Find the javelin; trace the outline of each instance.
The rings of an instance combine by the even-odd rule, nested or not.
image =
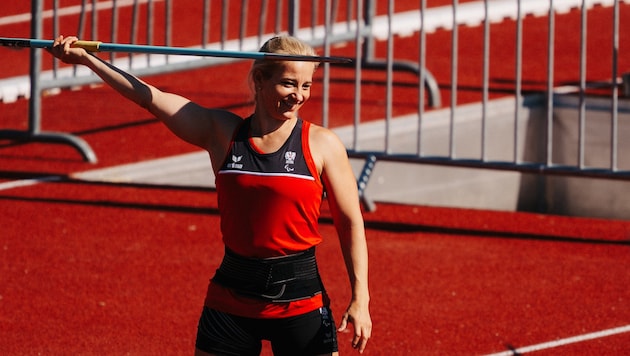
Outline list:
[[[73,43],[73,47],[82,48],[89,52],[117,52],[172,55],[183,55],[251,59],[260,59],[290,61],[325,62],[326,63],[351,63],[352,59],[343,57],[315,56],[284,54],[260,52],[234,51],[163,46],[141,45],[106,43],[98,41],[88,41],[80,40]],[[0,45],[8,47],[29,48],[53,48],[53,40],[44,40],[0,37]]]

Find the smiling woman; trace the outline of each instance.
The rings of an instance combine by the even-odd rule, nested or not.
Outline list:
[[[369,310],[367,245],[355,178],[344,146],[334,132],[299,118],[299,109],[309,101],[316,62],[259,59],[254,62],[249,77],[255,96],[254,113],[244,118],[226,110],[203,107],[179,95],[163,91],[75,46],[78,38],[61,36],[54,40],[49,52],[66,63],[86,66],[127,99],[145,108],[159,119],[178,137],[207,151],[215,174],[221,223],[222,240],[225,246],[224,260],[209,284],[202,314],[199,320],[196,348],[198,354],[260,354],[262,340],[269,340],[276,355],[315,354],[336,354],[338,350],[335,326],[328,296],[323,285],[314,251],[323,239],[318,230],[322,199],[326,191],[352,289],[352,297],[337,329],[344,332],[352,322],[354,328],[352,346],[363,352],[370,337],[372,325]],[[278,36],[267,41],[259,52],[266,54],[309,56],[315,55],[312,48],[294,37]]]

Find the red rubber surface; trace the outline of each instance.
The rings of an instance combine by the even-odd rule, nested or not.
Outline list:
[[[61,180],[0,191],[0,354],[192,354],[197,321],[208,280],[218,264],[222,254],[215,192],[204,190],[89,183],[63,178],[75,172],[194,151],[175,137],[143,111],[127,103],[106,87],[96,87],[45,97],[43,130],[74,132],[90,143],[99,158],[98,165],[85,164],[73,149],[59,145],[0,142],[0,182],[60,174]],[[365,214],[370,252],[370,275],[374,332],[366,355],[466,355],[490,353],[561,339],[630,324],[629,258],[630,222],[530,214],[379,204],[377,212]],[[167,90],[175,91],[208,105],[226,107],[244,115],[252,109],[245,77],[249,65],[245,63],[147,79]],[[318,251],[322,271],[338,320],[349,298],[348,283],[331,220],[325,207],[320,229],[327,238]],[[511,95],[501,91],[503,79],[513,78],[512,23],[494,24],[493,41],[503,44],[492,61],[495,95]],[[630,335],[625,333],[538,352],[556,355],[617,355],[627,351]],[[444,89],[443,100],[449,99],[448,32],[439,32],[428,39],[432,53],[429,66]],[[382,73],[365,73],[367,85],[362,111],[366,120],[384,116],[381,102],[374,101],[384,93]],[[458,95],[462,103],[479,100],[478,55],[470,55],[470,61],[462,61],[460,84],[471,89]],[[346,124],[352,115],[348,86],[339,85],[333,94],[334,126]],[[26,129],[26,100],[1,105],[3,127]],[[575,47],[570,47],[558,65],[558,83],[571,82],[576,76]],[[528,60],[523,75],[533,90],[544,86],[544,63]],[[401,84],[396,88],[396,115],[413,111],[412,90]],[[599,60],[589,60],[589,79],[606,79],[611,75],[596,63],[607,63],[608,50],[601,50]],[[540,37],[545,19],[527,19],[526,42]],[[479,49],[465,44],[481,38],[477,29],[461,28],[462,51]],[[576,17],[562,14],[558,31],[572,32]],[[14,69],[8,50],[2,48],[2,75]],[[351,354],[348,334],[339,335],[342,354]],[[414,38],[397,39],[397,50],[414,47]],[[599,17],[606,19],[606,9],[595,9],[589,23],[596,24]],[[1,31],[23,38],[29,30],[5,28]],[[545,43],[534,52],[524,54],[529,58],[544,58]],[[318,118],[317,96],[305,116]],[[629,7],[623,4],[622,26],[628,26]],[[629,69],[627,55],[620,56],[620,68]],[[338,69],[340,82],[352,74]],[[399,81],[413,83],[413,78],[400,74]],[[606,42],[593,33],[593,45]],[[338,54],[353,53],[351,48],[340,48]],[[627,54],[627,40],[620,51]]]

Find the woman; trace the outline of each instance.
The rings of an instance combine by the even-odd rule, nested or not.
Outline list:
[[[164,92],[72,45],[78,38],[59,36],[49,52],[66,63],[85,65],[126,98],[147,109],[183,140],[208,151],[215,174],[225,253],[224,259],[209,284],[204,308],[199,321],[196,348],[196,355],[218,354],[255,355],[260,353],[262,340],[270,340],[275,355],[338,354],[336,331],[345,331],[352,322],[354,327],[353,347],[363,353],[372,329],[369,307],[367,246],[355,179],[343,143],[329,130],[298,118],[298,111],[310,98],[313,75],[317,66],[314,62],[294,61],[256,60],[250,72],[250,83],[255,94],[255,111],[246,119],[225,110],[204,108],[179,95]],[[340,241],[352,289],[352,298],[336,330],[331,314],[328,297],[321,282],[313,249],[323,240],[317,230],[320,204],[325,189]],[[261,48],[262,52],[304,55],[315,55],[311,47],[289,35],[269,39]]]

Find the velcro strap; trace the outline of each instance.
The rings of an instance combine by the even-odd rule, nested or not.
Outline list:
[[[223,260],[213,279],[217,283],[232,289],[241,294],[257,297],[276,302],[294,301],[311,297],[322,292],[322,286],[315,257],[315,249],[313,248],[297,254],[267,259],[253,259],[240,256],[226,248]]]

